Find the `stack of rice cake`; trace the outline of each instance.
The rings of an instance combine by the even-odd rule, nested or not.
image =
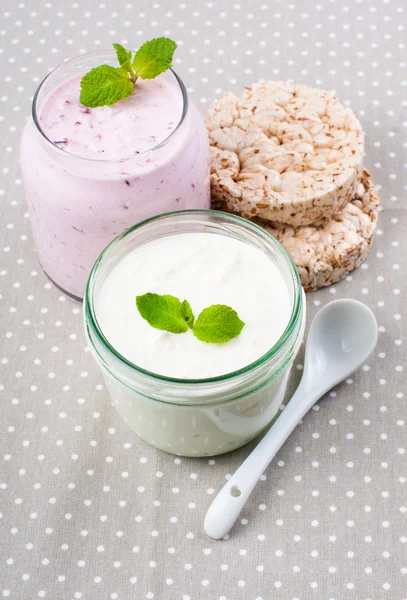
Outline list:
[[[265,82],[247,87],[241,97],[228,93],[215,100],[206,120],[211,148],[211,182],[213,207],[235,213],[261,225],[281,242],[291,255],[298,269],[305,291],[313,291],[341,280],[366,258],[375,232],[379,202],[379,195],[373,184],[370,174],[363,168],[364,150],[364,135],[360,124],[350,108],[345,107],[329,92],[287,82]]]

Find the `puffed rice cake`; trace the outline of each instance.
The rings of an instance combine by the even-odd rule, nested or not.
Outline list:
[[[249,218],[257,217],[294,226],[307,225],[337,213],[355,197],[362,171],[364,151],[364,135],[360,124],[350,108],[343,107],[332,93],[303,85],[284,82],[265,82],[247,87],[241,96],[228,93],[215,100],[206,120],[211,148],[211,184],[213,197],[226,208]]]

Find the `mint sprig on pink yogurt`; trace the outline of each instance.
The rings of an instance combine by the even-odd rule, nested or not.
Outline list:
[[[152,79],[172,67],[172,60],[177,44],[169,38],[161,37],[145,42],[134,55],[119,44],[113,44],[120,66],[101,65],[92,69],[81,80],[80,102],[87,107],[109,106],[131,95],[135,91],[137,78]]]

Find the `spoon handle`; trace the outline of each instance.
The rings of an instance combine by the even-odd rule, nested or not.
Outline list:
[[[301,383],[295,393],[281,414],[260,442],[224,486],[210,505],[204,521],[204,527],[206,534],[215,539],[220,539],[228,533],[242,510],[260,477],[276,454],[298,423],[320,396],[314,392],[307,390]]]

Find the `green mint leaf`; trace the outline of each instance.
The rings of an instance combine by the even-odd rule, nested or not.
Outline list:
[[[163,330],[178,334],[188,331],[188,325],[185,319],[181,301],[177,298],[171,295],[161,295],[153,293],[147,293],[141,296],[136,296],[136,304],[140,314],[151,326],[157,329]]]
[[[134,84],[130,79],[126,70],[122,68],[117,68],[107,65],[102,65],[91,70],[82,78],[81,83],[80,102],[85,106],[93,108],[99,106],[110,105],[129,96],[134,90]]]
[[[144,43],[135,54],[132,66],[137,77],[144,79],[151,79],[170,68],[172,63],[173,54],[178,45],[169,38],[162,37],[153,39]]]
[[[135,55],[132,63],[132,52],[126,50],[122,45],[117,43],[113,44],[120,67],[116,68],[109,65],[102,65],[91,70],[82,78],[81,83],[80,101],[83,105],[91,108],[113,104],[120,100],[128,97],[134,90],[137,77],[144,79],[151,79],[170,68],[174,51],[178,45],[169,38],[162,37],[153,39],[143,44]]]
[[[224,343],[238,336],[245,324],[240,319],[236,311],[230,307],[218,304],[210,306],[202,311],[197,318],[193,327],[193,334],[201,341],[209,343]]]
[[[193,312],[189,303],[186,299],[182,303],[181,307],[182,311],[182,314],[187,324],[190,329],[193,329],[195,318]]]
[[[120,66],[125,67],[129,65],[131,61],[132,57],[132,53],[131,52],[126,50],[123,46],[117,43],[114,43],[113,46],[116,51],[117,56]]]

